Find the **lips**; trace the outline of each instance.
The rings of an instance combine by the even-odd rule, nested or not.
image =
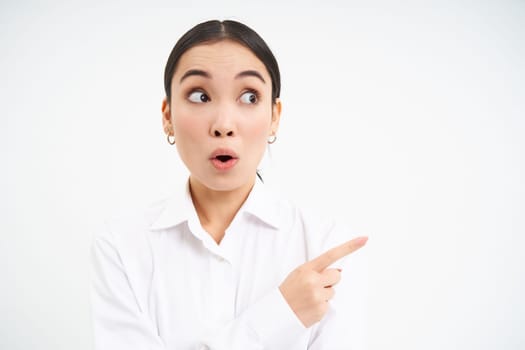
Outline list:
[[[213,166],[218,170],[227,170],[232,168],[236,164],[238,160],[238,156],[233,150],[225,148],[219,148],[214,151],[210,156],[210,160]]]

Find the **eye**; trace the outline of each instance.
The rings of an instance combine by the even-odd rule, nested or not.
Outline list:
[[[256,104],[258,101],[259,97],[257,92],[255,91],[248,91],[244,93],[243,93],[240,98],[241,102],[247,104]]]
[[[210,101],[210,99],[204,92],[200,91],[193,91],[188,97],[188,98],[191,102],[198,103],[204,103]]]

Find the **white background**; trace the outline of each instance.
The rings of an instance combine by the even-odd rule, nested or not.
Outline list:
[[[96,3],[9,1],[0,2],[1,211],[0,236],[0,349],[91,349],[92,340],[88,298],[88,258],[92,226],[125,206],[146,203],[170,191],[170,186],[187,175],[174,149],[167,144],[161,128],[160,106],[163,95],[163,68],[176,39],[195,24],[211,18],[241,20],[256,30],[267,42],[281,64],[284,108],[279,136],[263,166],[265,180],[294,200],[333,210],[370,239],[365,251],[369,261],[369,293],[368,342],[371,349],[523,349],[525,345],[525,182],[525,3],[521,1],[324,2],[263,2],[256,6],[247,1],[164,1],[148,5],[116,0]]]

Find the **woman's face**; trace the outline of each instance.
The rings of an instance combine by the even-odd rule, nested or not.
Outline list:
[[[271,79],[264,64],[247,48],[231,40],[224,40],[211,44],[201,44],[190,49],[181,56],[172,80],[172,93],[170,105],[165,99],[162,106],[164,129],[173,130],[178,151],[183,161],[191,173],[192,181],[196,181],[210,189],[220,191],[230,191],[253,184],[257,167],[263,156],[269,136],[277,132],[281,109],[280,100],[273,104],[271,98],[272,88]]]

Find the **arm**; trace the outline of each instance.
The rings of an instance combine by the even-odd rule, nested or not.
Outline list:
[[[148,314],[142,309],[138,298],[130,283],[133,276],[128,276],[121,257],[123,252],[119,252],[111,234],[95,237],[92,248],[92,304],[96,349],[133,349],[166,350],[165,346]],[[279,288],[276,287],[230,322],[220,326],[206,334],[203,340],[203,349],[223,350],[277,348],[287,348],[288,342],[292,343],[306,333],[308,327],[323,317],[313,312],[318,319],[313,321],[311,311],[308,305],[300,305],[301,310],[297,309],[293,299],[298,295],[300,304],[304,301],[301,278],[289,278],[297,275],[292,272]],[[295,269],[303,271],[311,269],[313,274],[318,274],[334,261],[359,247],[346,244],[321,256]],[[314,344],[322,344],[321,340],[314,340]],[[311,307],[317,309],[315,305]]]
[[[223,326],[216,329],[205,339],[204,343],[212,350],[279,349],[285,349],[299,337],[308,331],[301,323],[289,306],[277,286],[268,293],[245,311],[238,317]]]
[[[120,256],[110,235],[95,237],[92,244],[91,253],[91,300],[95,342],[95,349],[100,350],[112,349],[143,350],[166,350],[162,340],[158,335],[155,326],[140,307],[130,284]]]
[[[118,249],[113,236],[107,229],[104,234],[94,238],[91,251],[91,300],[96,350],[114,349],[139,350],[166,350],[167,348],[158,334],[156,326],[142,308],[130,282],[131,278],[122,260],[123,252]],[[302,325],[288,305],[276,286],[255,303],[249,307],[236,318],[225,324],[219,326],[207,334],[202,343],[203,349],[223,350],[280,348],[286,348],[287,342],[292,341],[306,332],[306,328]]]
[[[286,349],[292,344],[311,326],[317,327],[307,349],[315,350],[362,349],[358,340],[363,334],[355,327],[363,324],[360,313],[355,314],[341,306],[332,297],[335,284],[339,282],[339,272],[335,269],[329,267],[345,256],[361,248],[366,242],[366,237],[359,237],[330,249],[314,259],[300,266],[290,273],[280,286],[251,307],[238,318],[221,329],[213,340],[207,343],[210,349],[218,350],[235,349]],[[357,301],[359,305],[363,305],[363,299],[357,295],[346,295],[341,300],[351,299]],[[361,283],[362,281],[352,280],[352,276],[348,276],[351,283]],[[356,324],[349,324],[344,321],[357,320]],[[341,318],[335,310],[341,309]],[[356,271],[360,271],[356,265]],[[344,266],[342,262],[339,266]]]

